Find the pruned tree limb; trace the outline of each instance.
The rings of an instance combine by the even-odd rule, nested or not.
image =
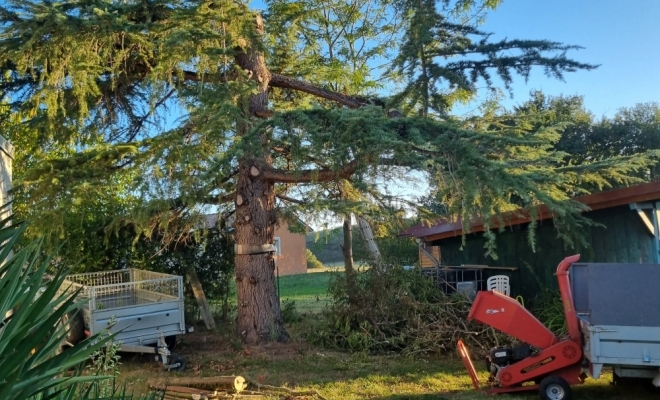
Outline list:
[[[348,179],[357,169],[357,161],[352,161],[337,171],[329,170],[307,170],[291,171],[275,169],[265,170],[263,172],[263,178],[269,180],[280,183],[298,183],[321,182],[327,182],[339,179]]]
[[[297,79],[278,74],[272,74],[269,86],[296,90],[319,97],[324,99],[333,101],[351,108],[359,108],[368,104],[367,102],[352,96],[349,96],[321,88],[310,83]]]
[[[307,203],[304,201],[293,198],[283,195],[279,194],[281,195],[276,195],[276,197],[282,200],[293,203],[303,205]]]

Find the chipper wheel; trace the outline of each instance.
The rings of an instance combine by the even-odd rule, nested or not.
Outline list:
[[[548,376],[540,382],[539,392],[541,399],[546,400],[571,400],[571,389],[569,384],[562,378],[558,376]]]

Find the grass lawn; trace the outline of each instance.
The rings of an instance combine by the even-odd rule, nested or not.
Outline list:
[[[325,296],[327,291],[329,281],[332,275],[338,273],[333,271],[321,270],[320,272],[283,276],[279,278],[279,284],[280,294],[282,297],[309,296]]]
[[[241,375],[254,382],[303,390],[316,388],[327,400],[485,400],[494,398],[473,390],[470,380],[457,355],[405,357],[342,352],[315,347],[305,342],[303,333],[318,328],[321,315],[306,314],[304,321],[287,327],[293,339],[289,344],[274,344],[244,349],[236,339],[232,325],[219,326],[216,332],[206,332],[200,327],[198,332],[180,337],[174,352],[185,357],[188,363],[186,371],[179,373],[168,373],[148,355],[143,356],[126,354],[122,360],[120,380],[127,382],[136,392],[147,391],[146,379],[158,377],[165,379],[171,376],[200,376]],[[611,374],[597,380],[588,379],[586,384],[573,389],[573,399],[595,400],[660,399],[660,392],[647,383],[633,386],[610,386]],[[294,300],[300,306],[307,304],[324,306],[328,282],[335,271],[280,277],[280,289],[282,297]],[[540,399],[536,393],[497,396],[496,398],[505,400]],[[480,377],[484,383],[488,374],[481,370]],[[483,363],[475,360],[477,368],[484,368]]]
[[[466,372],[457,357],[452,354],[441,357],[422,357],[378,356],[359,353],[353,354],[312,347],[300,338],[299,333],[305,325],[289,327],[294,339],[290,344],[278,344],[242,349],[229,332],[200,332],[181,337],[175,352],[186,357],[188,361],[187,371],[179,373],[167,373],[149,356],[137,356],[127,355],[122,361],[120,378],[126,382],[136,391],[146,390],[146,379],[155,377],[166,378],[170,376],[212,376],[237,374],[259,383],[301,389],[317,389],[327,400],[357,400],[361,399],[382,400],[477,400],[494,398],[474,391]],[[609,385],[610,375],[598,380],[588,380],[584,386],[574,388],[573,399],[594,400],[598,399],[613,400],[633,399],[647,400],[659,398],[660,392],[652,388],[650,384],[626,387]],[[535,393],[521,395],[507,395],[498,398],[506,400],[539,399]],[[487,375],[482,371],[480,379],[485,380]]]
[[[328,299],[327,292],[328,284],[333,274],[341,273],[344,271],[322,271],[313,273],[286,276],[280,277],[279,282],[280,297],[284,301],[294,301],[296,305],[296,310],[303,312],[319,312],[323,310],[328,303]]]

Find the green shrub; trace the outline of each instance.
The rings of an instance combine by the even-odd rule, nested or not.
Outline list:
[[[282,307],[281,309],[283,321],[286,323],[294,323],[302,321],[302,317],[298,311],[295,301],[291,300],[284,300],[282,303]]]
[[[323,265],[313,253],[308,249],[306,249],[306,254],[307,268],[310,269],[314,269],[321,268],[324,266]]]
[[[533,299],[531,311],[544,325],[554,333],[559,336],[566,334],[567,332],[566,322],[560,292],[552,289],[545,288]]]

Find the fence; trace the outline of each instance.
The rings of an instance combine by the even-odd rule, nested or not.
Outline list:
[[[288,302],[295,302],[296,312],[304,314],[317,314],[322,312],[330,303],[330,298],[325,294],[323,295],[291,295],[281,296],[280,300],[280,304],[283,309]],[[217,318],[221,318],[226,312],[226,317],[233,318],[236,313],[236,299],[231,299],[226,310],[221,300],[208,300],[210,311]],[[186,299],[186,305],[185,309],[186,317],[189,321],[198,321],[202,319],[201,313],[195,299]]]
[[[76,274],[69,275],[63,283],[59,291],[72,290],[81,290],[77,298],[88,301],[87,307],[91,310],[131,306],[156,302],[182,299],[183,293],[182,278],[177,276],[134,269],[121,270]]]

